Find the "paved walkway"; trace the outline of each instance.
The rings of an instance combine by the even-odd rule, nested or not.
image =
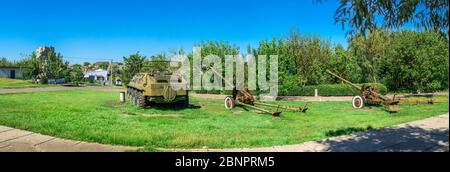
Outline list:
[[[107,86],[94,86],[76,87],[72,87],[58,86],[56,87],[52,87],[34,88],[27,88],[9,89],[0,89],[0,94],[19,93],[39,92],[48,91],[67,90],[109,90],[120,91],[120,89],[115,88]]]
[[[262,148],[226,149],[170,149],[165,151],[182,151],[215,152],[420,152],[424,151],[441,152],[449,152],[449,113],[442,115],[391,127],[379,129],[352,135],[335,137],[324,140],[307,142],[302,144],[278,146]]]
[[[138,147],[121,146],[113,145],[108,145],[95,143],[91,143],[79,141],[68,140],[40,134],[22,130],[3,126],[0,126],[0,152],[120,152],[130,150],[135,150],[140,148]]]

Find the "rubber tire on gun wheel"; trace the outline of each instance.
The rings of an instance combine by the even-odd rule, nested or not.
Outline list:
[[[359,96],[354,96],[352,100],[352,104],[353,108],[357,108],[360,109],[364,107],[365,101],[363,97]]]
[[[226,109],[233,109],[235,106],[235,100],[232,98],[234,97],[228,96],[226,97],[225,97],[224,101],[224,105]]]

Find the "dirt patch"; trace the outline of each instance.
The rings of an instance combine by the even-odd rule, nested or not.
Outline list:
[[[142,116],[147,117],[180,117],[183,115],[179,114],[145,114]]]

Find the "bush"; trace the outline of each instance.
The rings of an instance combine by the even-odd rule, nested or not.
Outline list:
[[[214,90],[195,90],[195,93],[198,94],[221,94],[221,90],[216,90],[212,89]]]
[[[318,88],[319,96],[351,96],[359,94],[359,90],[357,90],[351,86],[346,84],[322,84],[324,85],[306,86],[303,87],[299,86],[280,86],[278,94],[280,96],[314,96],[314,90]],[[196,90],[195,93],[200,94],[216,94],[231,95],[233,91],[229,90]],[[388,91],[386,86],[382,84],[378,83],[366,83],[366,84],[374,87],[379,89],[382,94],[386,94]],[[251,91],[252,94],[256,95],[261,91]],[[355,84],[361,86],[364,84]]]
[[[301,86],[292,87],[288,88],[281,86],[279,90],[279,94],[277,95],[284,96],[314,96],[314,90],[318,88],[319,95],[322,96],[349,96],[358,95],[360,91],[356,89],[349,85],[345,84],[323,84],[321,85],[299,87]],[[376,83],[367,83],[367,84],[379,89],[382,95],[387,93],[387,87],[382,84]],[[361,86],[364,84],[357,84],[355,85]]]
[[[433,92],[441,90],[448,89],[449,65],[449,52],[448,39],[439,33],[426,31],[422,32],[410,31],[403,31],[399,32],[394,32],[391,37],[391,42],[387,51],[384,56],[379,60],[380,64],[377,70],[380,81],[386,85],[392,91],[399,92],[414,92],[418,91],[425,92]]]

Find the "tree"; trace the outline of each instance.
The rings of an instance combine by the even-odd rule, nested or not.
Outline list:
[[[109,65],[110,62],[105,61],[102,61],[94,63],[95,67],[97,67],[99,69],[108,70],[108,68],[110,64]]]
[[[349,43],[349,50],[356,59],[358,64],[361,69],[361,77],[359,81],[364,83],[369,82],[378,82],[377,75],[377,69],[379,60],[385,53],[389,44],[390,38],[389,40],[389,35],[386,31],[380,30],[375,30],[366,34],[368,35],[359,34],[351,39]]]
[[[59,53],[56,53],[53,47],[45,47],[43,51],[39,55],[34,52],[29,56],[23,60],[18,62],[19,66],[23,69],[22,75],[26,78],[30,78],[35,82],[39,81],[39,83],[47,83],[48,79],[58,79],[62,78],[67,77],[68,73],[68,68],[69,62],[63,60],[63,56]]]
[[[332,71],[338,75],[344,78],[346,78],[353,82],[359,82],[361,75],[360,77],[361,70],[354,56],[345,49],[341,46],[343,45],[338,44],[338,45],[334,47],[334,50],[326,65],[328,69]],[[329,77],[327,78],[331,79],[331,83],[340,83],[341,81],[334,77]]]
[[[112,79],[114,82],[117,79],[123,80],[121,79],[122,77],[123,71],[122,69],[123,65],[122,63],[114,62],[111,65],[111,74],[113,78]]]
[[[137,54],[133,54],[128,57],[123,57],[124,63],[124,69],[122,77],[123,82],[126,84],[128,84],[134,75],[140,72],[146,60],[146,57],[139,54],[139,52],[135,53]]]
[[[231,55],[236,56],[234,55],[239,55],[239,47],[233,44],[223,41],[207,41],[201,43],[195,46],[201,47],[201,56],[202,63],[205,63],[205,60],[207,56],[211,55],[215,55],[219,57],[221,61],[222,65],[222,76],[225,76],[225,61],[226,55]],[[215,79],[220,79],[215,77],[211,77],[210,80],[212,83]],[[226,86],[224,82],[222,82],[222,86]],[[184,52],[180,51],[179,53],[180,55]],[[192,59],[192,55],[190,58]]]
[[[449,49],[447,39],[438,33],[432,32],[401,31],[392,33],[391,42],[385,56],[381,60],[379,68],[379,76],[384,76],[382,81],[390,90],[395,91],[409,90],[410,91],[426,91],[426,92],[444,89],[448,89],[449,65]]]
[[[323,73],[325,69],[325,65],[331,55],[331,47],[328,41],[322,39],[316,36],[303,36],[293,31],[288,37],[261,41],[255,55],[278,55],[279,79],[280,85],[284,86],[293,85],[291,86],[302,85],[300,86],[309,85],[313,85],[323,83],[325,77]]]
[[[83,72],[82,67],[80,64],[76,64],[72,66],[68,69],[68,75],[66,77],[66,82],[77,82],[82,81],[82,80],[84,76]]]
[[[143,72],[164,72],[169,71],[169,67],[170,63],[168,62],[169,60],[164,53],[159,53],[159,54],[151,56],[150,59],[151,60],[146,61],[142,69]]]
[[[347,25],[352,28],[347,32],[352,35],[358,32],[364,34],[368,31],[373,31],[378,28],[383,28],[387,29],[394,28],[398,28],[408,23],[414,24],[418,29],[435,30],[439,31],[448,35],[449,33],[449,11],[448,13],[449,5],[449,0],[340,0],[340,5],[335,13],[335,23],[341,23],[343,28]]]
[[[32,54],[25,58],[19,61],[18,61],[17,65],[21,68],[21,72],[24,79],[32,79],[36,84],[37,80],[37,76],[39,73],[40,72],[39,67],[39,63],[37,59],[37,56],[35,52],[32,53]]]
[[[13,66],[14,64],[14,62],[9,61],[7,58],[3,57],[1,58],[0,59],[0,66]]]
[[[67,61],[63,61],[63,57],[60,53],[56,53],[54,48],[52,47],[45,47],[45,49],[42,53],[37,56],[37,60],[39,65],[39,73],[36,77],[43,83],[47,83],[48,79],[57,79],[62,78],[67,75],[66,74],[68,66],[69,63]]]
[[[91,64],[88,62],[84,62],[82,66],[83,72],[87,72],[90,68],[91,70]]]

